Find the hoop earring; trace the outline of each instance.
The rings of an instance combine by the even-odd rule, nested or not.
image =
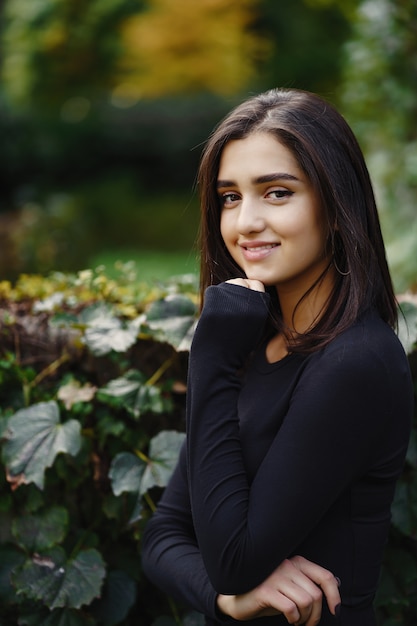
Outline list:
[[[336,260],[334,256],[333,258],[333,263],[337,272],[342,276],[348,276],[351,272],[350,270],[346,272],[341,271],[336,262]]]

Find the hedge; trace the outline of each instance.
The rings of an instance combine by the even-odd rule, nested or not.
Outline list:
[[[138,626],[196,626],[202,623],[202,616],[179,605],[149,584],[141,571],[141,536],[174,466],[184,436],[186,380],[188,352],[197,316],[197,288],[195,276],[186,276],[151,285],[138,282],[133,264],[120,265],[118,279],[109,279],[102,268],[71,274],[54,273],[47,277],[21,276],[15,284],[0,282],[0,435],[1,439],[0,508],[0,626]],[[398,486],[377,605],[381,626],[413,626],[417,620],[417,431],[415,422],[405,468]],[[417,378],[417,306],[411,302],[403,302],[399,333],[409,356],[415,382]]]

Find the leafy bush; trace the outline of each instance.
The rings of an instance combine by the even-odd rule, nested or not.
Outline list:
[[[140,549],[142,532],[171,473],[183,438],[187,356],[196,318],[197,304],[195,277],[184,277],[154,286],[138,283],[132,265],[121,266],[117,279],[109,279],[104,273],[87,270],[76,275],[53,274],[47,278],[22,275],[16,284],[0,283],[0,425],[3,471],[0,478],[0,623],[5,625],[40,626],[134,625],[139,624],[192,626],[201,623],[201,617],[175,604],[148,583],[141,572]],[[414,428],[412,443],[394,506],[392,529],[378,603],[384,626],[415,623],[417,600],[417,553],[416,549],[417,509],[417,434]],[[409,326],[411,340],[401,327],[402,340],[407,342],[415,379],[417,374],[414,340],[417,334],[417,307],[408,303],[404,308]]]

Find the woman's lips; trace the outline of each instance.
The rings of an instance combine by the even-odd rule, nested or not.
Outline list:
[[[244,257],[248,260],[260,260],[266,257],[276,248],[281,244],[277,243],[256,242],[242,242],[239,246],[241,247]]]

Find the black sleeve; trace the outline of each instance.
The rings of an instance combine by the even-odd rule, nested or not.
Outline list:
[[[179,461],[171,479],[158,505],[157,510],[146,526],[141,549],[143,570],[147,578],[166,593],[185,605],[203,614],[214,618],[220,623],[230,623],[228,618],[217,614],[216,605],[217,594],[209,581],[196,541],[192,523],[186,476],[186,451],[184,443],[182,448]]]
[[[247,480],[239,437],[237,402],[240,386],[236,371],[257,342],[266,317],[264,294],[230,285],[221,285],[209,288],[190,354],[187,427],[189,488],[195,532],[207,572],[214,587],[221,594],[241,594],[256,587],[301,543],[342,491],[363,471],[373,454],[375,435],[383,431],[391,414],[393,393],[385,364],[362,343],[336,350],[326,349],[314,362],[314,367],[306,367],[293,396],[289,410],[251,485]]]

